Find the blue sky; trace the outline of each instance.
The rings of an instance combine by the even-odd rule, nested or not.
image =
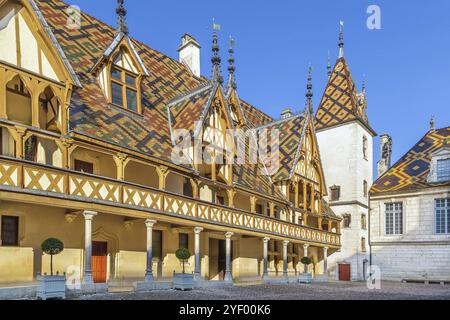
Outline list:
[[[176,59],[181,36],[187,31],[195,36],[202,46],[202,74],[210,76],[211,25],[213,16],[222,26],[220,34],[221,52],[224,62],[227,56],[228,39],[231,34],[236,40],[236,55],[237,77],[240,96],[276,118],[285,107],[291,107],[296,111],[302,109],[305,103],[305,91],[308,63],[314,66],[314,101],[317,109],[326,84],[326,70],[328,50],[331,55],[333,65],[337,57],[339,21],[345,20],[345,54],[355,81],[360,89],[364,74],[368,84],[368,115],[373,128],[380,134],[389,132],[394,140],[394,162],[407,151],[428,131],[431,114],[436,115],[436,127],[445,127],[450,125],[450,35],[450,0],[376,0],[372,1],[358,0],[317,0],[313,1],[297,0],[274,1],[248,0],[233,0],[221,1],[199,0],[184,1],[174,0],[157,1],[125,0],[131,36]],[[116,25],[115,10],[116,0],[69,0],[69,3],[79,5],[81,9],[112,25]],[[382,30],[369,30],[366,25],[368,5],[376,4],[381,8]],[[377,137],[375,148],[376,162],[379,158]]]

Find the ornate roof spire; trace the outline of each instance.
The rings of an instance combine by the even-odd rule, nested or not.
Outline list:
[[[126,35],[130,34],[129,33],[129,30],[126,21],[126,16],[127,12],[124,5],[124,0],[118,0],[118,5],[116,11],[116,12],[118,19],[118,31]]]
[[[308,73],[307,94],[306,92],[307,104],[307,108],[308,112],[312,115],[314,111],[313,103],[312,99],[314,95],[313,94],[312,74],[313,69],[310,63],[308,71]]]
[[[436,129],[435,122],[435,117],[433,114],[430,121],[430,131],[434,131]]]
[[[229,67],[228,65],[229,76],[228,83],[227,85],[228,89],[236,89],[237,87],[235,76],[235,72],[236,68],[235,69],[234,49],[235,41],[230,35],[229,60],[228,58]]]
[[[221,84],[223,83],[223,76],[222,78],[220,63],[221,65],[221,59],[219,55],[220,48],[219,48],[217,31],[221,29],[220,25],[216,24],[214,18],[213,20],[213,37],[212,56],[211,60],[213,67],[212,76],[212,80],[213,82],[217,82]]]
[[[365,97],[366,96],[367,84],[366,77],[367,76],[363,75],[362,91],[362,93]]]
[[[340,25],[339,42],[339,58],[343,58],[344,56],[344,37],[343,33],[344,25],[344,21],[340,21]]]
[[[330,78],[332,74],[332,68],[330,55],[330,51],[328,51],[327,72],[328,77]]]

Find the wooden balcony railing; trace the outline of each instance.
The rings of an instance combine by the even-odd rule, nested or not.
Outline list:
[[[37,191],[64,195],[70,200],[95,200],[112,204],[118,204],[141,209],[149,212],[167,214],[193,219],[206,223],[216,224],[246,230],[285,237],[302,241],[319,243],[336,247],[340,247],[340,235],[263,216],[232,208],[220,206],[203,201],[147,187],[140,186],[107,178],[98,177],[68,170],[59,169],[19,160],[0,157],[0,188],[21,192]]]

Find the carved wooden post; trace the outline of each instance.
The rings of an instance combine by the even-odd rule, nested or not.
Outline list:
[[[159,166],[158,168],[157,166],[157,172],[159,179],[159,189],[161,190],[165,190],[166,188],[166,179],[169,173],[170,172],[168,167],[163,166]]]

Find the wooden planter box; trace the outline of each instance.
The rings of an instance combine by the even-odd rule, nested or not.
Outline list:
[[[66,299],[66,276],[38,276],[37,279],[38,286],[37,289],[37,298],[42,300],[53,299]]]
[[[180,290],[184,291],[189,290],[193,290],[194,288],[194,275],[192,274],[174,274],[173,279],[173,286],[175,290]]]

